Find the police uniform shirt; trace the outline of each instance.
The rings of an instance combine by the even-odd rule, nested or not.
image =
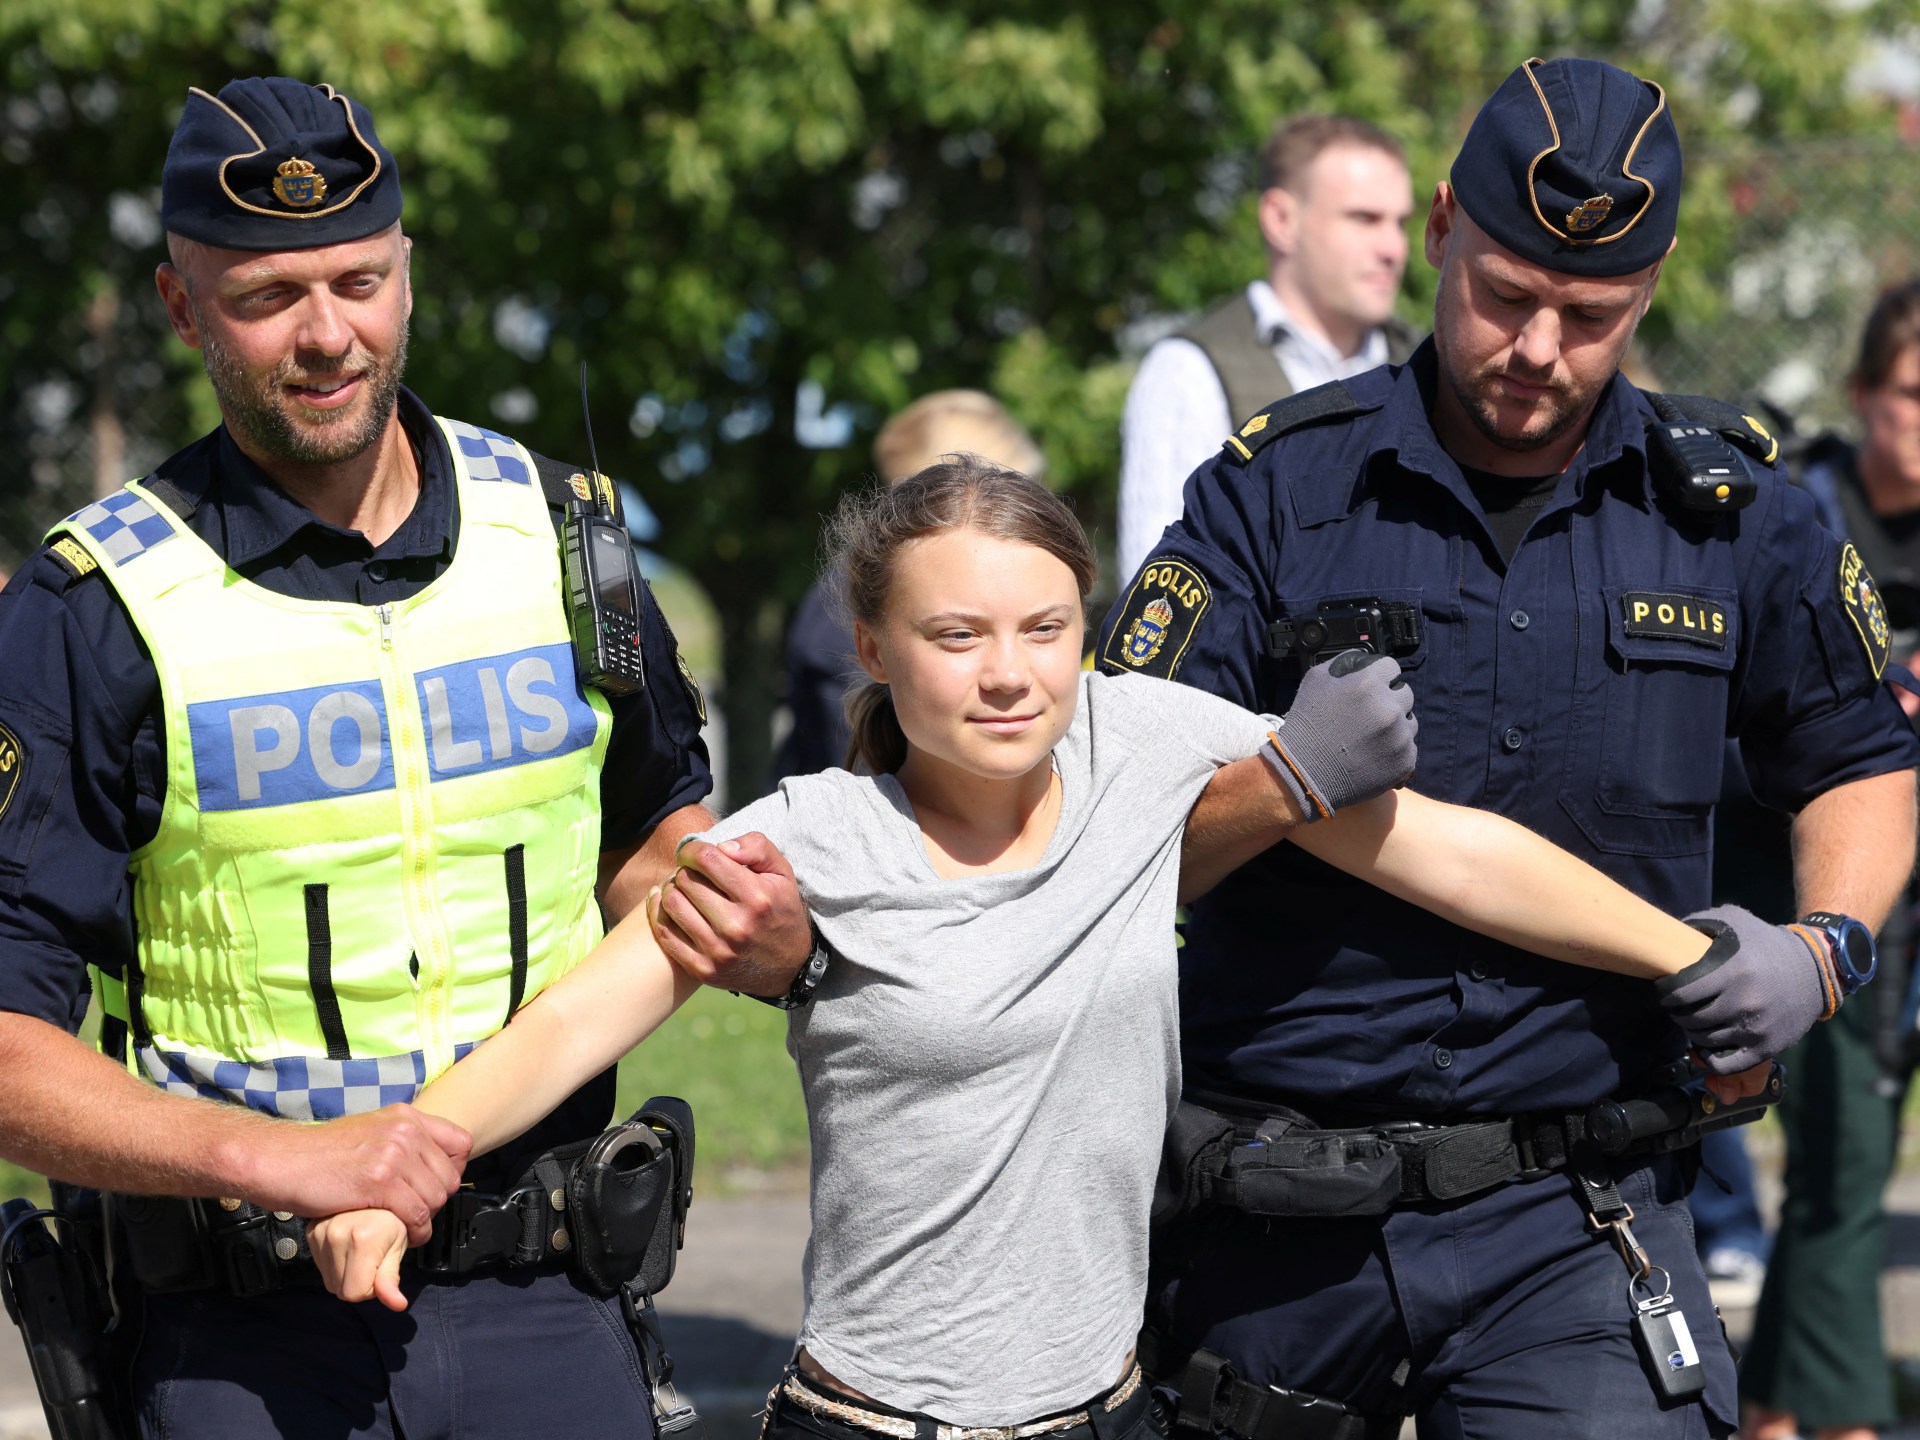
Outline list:
[[[75,1029],[85,1011],[88,961],[119,973],[134,952],[127,857],[156,833],[167,776],[158,677],[145,645],[111,586],[97,572],[78,577],[62,559],[42,547],[0,595],[0,750],[13,752],[0,782],[0,1008]],[[167,460],[156,472],[195,504],[190,527],[244,577],[270,590],[298,598],[372,605],[405,599],[423,589],[450,564],[458,528],[457,495],[444,438],[422,401],[402,389],[397,412],[419,460],[420,493],[408,519],[380,545],[320,520],[272,483],[221,428]],[[649,682],[643,694],[612,700],[613,723],[601,783],[603,849],[636,845],[669,812],[702,799],[712,786],[696,702],[677,668],[673,638],[649,595],[642,639]],[[580,1138],[604,1125],[612,1103],[611,1073],[585,1089],[528,1137]]]
[[[1506,564],[1464,478],[1430,428],[1436,368],[1430,341],[1407,365],[1346,381],[1354,407],[1274,438],[1242,463],[1217,458],[1189,483],[1186,512],[1123,592],[1098,651],[1105,668],[1171,675],[1257,710],[1285,712],[1301,679],[1300,662],[1265,656],[1268,623],[1312,614],[1323,602],[1368,597],[1417,606],[1424,634],[1403,662],[1422,721],[1414,788],[1435,798],[1498,811],[1528,826],[1673,914],[1708,905],[1712,814],[1725,735],[1737,736],[1762,799],[1791,812],[1835,785],[1916,765],[1920,746],[1877,679],[1856,611],[1842,601],[1840,542],[1818,525],[1809,497],[1762,467],[1758,499],[1745,511],[1710,518],[1670,511],[1646,473],[1644,396],[1619,378],[1599,398],[1586,442]],[[1242,869],[1191,910],[1183,959],[1181,1009],[1189,1088],[1300,1104],[1441,1118],[1580,1105],[1619,1091],[1681,1048],[1646,982],[1549,962],[1469,933],[1282,845]]]

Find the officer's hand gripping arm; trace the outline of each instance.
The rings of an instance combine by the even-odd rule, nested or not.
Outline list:
[[[400,1105],[324,1122],[285,1121],[238,1106],[167,1093],[55,1026],[25,1015],[0,1013],[0,1069],[9,1079],[0,1096],[0,1154],[56,1179],[93,1188],[172,1196],[234,1196],[270,1209],[313,1217],[356,1206],[379,1205],[396,1210],[423,1241],[432,1215],[458,1187],[470,1140],[460,1127]]]
[[[1724,1075],[1744,1071],[1788,1048],[1839,1005],[1842,990],[1823,941],[1800,926],[1776,926],[1736,906],[1721,906],[1691,916],[1688,920],[1713,938],[1708,953],[1685,970],[1656,982],[1662,1003],[1713,1072]]]
[[[656,918],[655,939],[675,966],[705,984],[760,997],[782,996],[789,988],[813,951],[812,922],[798,889],[791,865],[765,834],[750,832],[718,844],[695,839],[684,842],[678,852],[682,867],[662,888],[653,909]]]
[[[1393,659],[1352,650],[1308,671],[1291,707],[1260,756],[1222,767],[1196,804],[1183,835],[1180,897],[1184,902],[1204,893],[1234,868],[1283,838],[1296,826],[1324,819],[1349,806],[1405,783],[1415,767],[1418,725],[1412,694]]]

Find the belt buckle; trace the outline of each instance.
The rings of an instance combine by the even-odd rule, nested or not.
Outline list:
[[[1527,1125],[1516,1119],[1510,1123],[1511,1137],[1520,1166],[1517,1178],[1523,1181],[1535,1180],[1551,1173],[1548,1169],[1539,1165],[1534,1145],[1534,1127]]]

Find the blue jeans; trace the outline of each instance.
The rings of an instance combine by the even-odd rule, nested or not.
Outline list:
[[[1329,1397],[1368,1414],[1382,1410],[1397,1366],[1411,1361],[1408,1397],[1422,1440],[1622,1440],[1698,1440],[1731,1434],[1735,1423],[1735,1369],[1697,1257],[1680,1164],[1670,1157],[1616,1171],[1621,1195],[1636,1213],[1632,1228],[1655,1264],[1665,1268],[1708,1374],[1705,1399],[1669,1406],[1658,1400],[1632,1340],[1627,1268],[1613,1246],[1590,1230],[1573,1180],[1563,1173],[1505,1186],[1465,1200],[1403,1208],[1382,1219],[1272,1219],[1214,1210],[1186,1221],[1156,1249],[1155,1314],[1166,1317],[1177,1352],[1203,1346],[1229,1359],[1243,1378]]]
[[[142,1437],[150,1440],[341,1440],[346,1437],[417,1440],[523,1440],[542,1435],[602,1435],[651,1440],[651,1408],[635,1350],[617,1303],[589,1295],[561,1271],[518,1271],[428,1285],[415,1276],[405,1282],[411,1308],[396,1315],[373,1301],[351,1306],[319,1291],[291,1291],[244,1302],[214,1293],[148,1297],[146,1327],[134,1367],[134,1390]]]

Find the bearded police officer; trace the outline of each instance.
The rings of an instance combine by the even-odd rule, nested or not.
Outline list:
[[[401,1103],[582,957],[613,919],[671,871],[673,841],[708,824],[699,694],[644,586],[635,593],[644,689],[612,698],[581,684],[552,495],[607,499],[610,489],[474,423],[438,418],[401,386],[411,297],[399,175],[365,108],[329,87],[275,77],[190,92],[166,161],[161,200],[171,259],[156,276],[175,333],[202,354],[225,424],[136,482],[58,524],[0,602],[0,744],[10,761],[0,782],[0,1149],[55,1178],[133,1195],[210,1198],[126,1207],[147,1270],[206,1271],[189,1249],[210,1215],[252,1202],[286,1220],[369,1204],[392,1207],[427,1242],[429,1217],[461,1183],[467,1136]],[[142,1430],[212,1436],[647,1433],[649,1404],[619,1307],[575,1284],[558,1257],[509,1269],[516,1248],[413,1271],[410,1313],[358,1312],[317,1290],[293,1230],[260,1265],[152,1287],[133,1380]],[[762,956],[718,975],[738,989],[780,991],[806,952],[807,921],[788,877],[710,862],[711,892],[757,925]],[[609,1071],[518,1143],[467,1168],[472,1195],[500,1195],[539,1151],[599,1132],[612,1106]],[[85,1010],[89,971],[102,1018],[100,1055],[68,1034]],[[476,1255],[477,1234],[434,1233],[441,1257]]]
[[[1409,362],[1281,401],[1243,424],[1189,484],[1186,507],[1121,599],[1098,652],[1106,668],[1175,676],[1260,710],[1284,711],[1307,664],[1330,647],[1363,644],[1399,655],[1418,696],[1422,740],[1415,789],[1513,816],[1704,931],[1712,942],[1698,966],[1658,985],[1543,963],[1376,894],[1285,848],[1256,858],[1193,908],[1181,994],[1187,1094],[1227,1128],[1188,1173],[1184,1208],[1161,1237],[1149,1327],[1186,1426],[1254,1437],[1391,1435],[1410,1412],[1425,1436],[1725,1435],[1735,1424],[1733,1368],[1680,1205],[1692,1166],[1649,1131],[1603,1126],[1599,1102],[1646,1098],[1692,1039],[1730,1072],[1786,1045],[1872,970],[1859,922],[1877,927],[1914,862],[1914,738],[1878,678],[1888,646],[1884,610],[1859,557],[1819,526],[1809,499],[1770,469],[1770,439],[1729,406],[1638,392],[1617,371],[1674,238],[1681,174],[1679,143],[1660,87],[1597,61],[1559,60],[1522,65],[1484,106],[1430,208],[1425,251],[1439,271],[1434,337]],[[1794,815],[1802,925],[1790,931],[1708,904],[1712,809],[1727,735],[1738,737],[1761,799]],[[1313,1125],[1339,1130],[1258,1204],[1221,1182],[1220,1150],[1247,1164]]]

